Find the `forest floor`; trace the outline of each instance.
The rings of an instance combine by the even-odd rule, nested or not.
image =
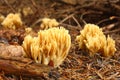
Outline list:
[[[78,4],[74,5],[65,3],[59,0],[60,1],[54,0],[0,0],[0,15],[4,15],[5,16],[9,14],[10,13],[20,13],[21,15],[22,20],[25,26],[30,27],[32,26],[35,31],[37,32],[40,24],[39,21],[36,25],[36,22],[45,17],[52,18],[56,19],[62,26],[69,30],[72,39],[72,43],[71,48],[67,57],[61,65],[57,68],[52,69],[47,73],[43,73],[42,77],[31,77],[27,75],[27,76],[18,75],[16,76],[15,74],[9,73],[9,75],[2,70],[0,69],[1,71],[0,76],[0,80],[120,80],[120,53],[120,9],[119,7],[120,1],[113,2],[107,3],[97,2],[99,3],[88,5],[90,4]],[[80,29],[81,31],[84,27],[85,23],[90,23],[95,24],[99,26],[105,30],[103,31],[105,35],[109,35],[115,40],[116,46],[117,51],[116,51],[114,56],[110,58],[106,58],[101,56],[102,55],[97,54],[93,57],[90,57],[89,54],[85,53],[78,49],[77,44],[76,46],[75,40],[76,36],[80,34]],[[13,41],[15,41],[16,37],[11,37],[13,38],[9,38],[8,43],[13,44],[17,44]],[[16,33],[12,31],[8,30],[6,31],[10,34],[8,36],[10,37]],[[2,29],[0,31],[0,38],[1,40],[3,36],[7,39],[3,34]],[[17,39],[18,41],[17,45],[18,43],[20,46],[23,40],[23,39]]]

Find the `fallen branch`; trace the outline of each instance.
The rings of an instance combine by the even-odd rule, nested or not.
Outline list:
[[[51,67],[36,63],[35,63],[31,60],[27,58],[21,58],[17,57],[19,58],[15,57],[17,58],[12,57],[14,58],[10,57],[4,57],[0,56],[0,71],[2,71],[7,75],[11,75],[12,74],[18,76],[34,77],[39,77],[43,76],[43,73],[45,73],[49,72],[52,68]]]

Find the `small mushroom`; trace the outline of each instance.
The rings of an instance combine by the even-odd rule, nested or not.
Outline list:
[[[60,23],[56,21],[56,19],[43,18],[42,21],[41,25],[39,26],[43,29],[46,29],[54,27],[57,27],[59,24]]]
[[[20,19],[20,14],[16,13],[16,14],[11,13],[9,14],[8,14],[6,18],[5,18],[1,24],[3,25],[3,27],[10,29],[16,29],[21,27],[23,23],[22,22],[21,17]]]

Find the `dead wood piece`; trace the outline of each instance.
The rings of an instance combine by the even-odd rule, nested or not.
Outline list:
[[[10,74],[18,76],[34,77],[39,77],[43,76],[43,73],[45,73],[49,72],[52,68],[51,67],[36,63],[35,64],[32,60],[25,58],[19,58],[5,57],[0,56],[0,71],[2,71],[7,75],[12,75]]]
[[[17,57],[23,57],[23,56],[25,53],[23,49],[24,48],[18,45],[11,45],[0,43],[0,55],[3,56],[9,56],[14,57],[12,56]]]

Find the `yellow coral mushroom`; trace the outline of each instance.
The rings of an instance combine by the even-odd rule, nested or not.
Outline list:
[[[22,22],[19,14],[17,13],[15,14],[11,13],[9,14],[8,14],[6,18],[3,20],[2,25],[6,28],[12,29],[16,29],[22,26]]]
[[[92,56],[96,53],[103,53],[101,54],[107,57],[114,55],[114,53],[116,50],[115,46],[115,42],[112,38],[108,37],[106,40],[106,38],[102,31],[103,30],[99,28],[99,26],[92,24],[86,24],[84,28],[80,33],[82,33],[80,35],[76,37],[76,41],[78,42],[79,46],[79,48],[85,50],[89,51],[90,55]]]
[[[56,21],[56,19],[43,18],[42,21],[41,25],[39,26],[43,29],[46,29],[54,27],[57,27],[59,24],[60,23]]]
[[[110,55],[114,55],[114,53],[116,50],[115,45],[115,41],[108,36],[107,38],[107,42],[105,47],[104,45],[104,54],[103,55],[107,57]]]
[[[23,45],[22,45],[24,49],[24,51],[27,53],[25,55],[31,58],[31,53],[30,55],[31,51],[31,46],[33,38],[31,35],[27,35],[24,39]]]
[[[1,14],[0,15],[0,23],[4,21],[3,20],[6,18]]]
[[[42,30],[38,32],[38,37],[31,37],[30,35],[26,36],[23,43],[23,47],[25,50],[27,56],[33,59],[38,63],[44,64],[46,65],[50,65],[56,67],[60,65],[66,57],[70,48],[71,42],[71,38],[68,32],[69,31],[62,27],[58,28],[52,28],[45,30],[42,31]]]

